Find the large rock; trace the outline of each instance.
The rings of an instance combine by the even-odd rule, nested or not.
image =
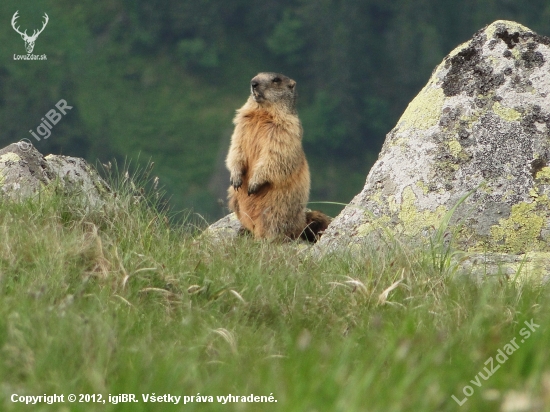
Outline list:
[[[352,247],[383,235],[396,236],[403,241],[425,239],[436,231],[455,204],[473,192],[456,210],[451,221],[455,238],[463,250],[521,254],[528,251],[550,251],[550,40],[517,23],[506,21],[497,21],[476,33],[472,39],[453,50],[434,71],[427,84],[410,104],[392,131],[388,134],[379,158],[370,171],[364,188],[330,225],[317,247],[324,251]]]
[[[0,199],[21,200],[35,195],[46,188],[59,188],[68,193],[82,195],[88,206],[94,206],[101,204],[106,193],[111,190],[98,174],[84,159],[65,156],[49,155],[45,157],[28,142],[22,141],[10,145],[0,150]]]

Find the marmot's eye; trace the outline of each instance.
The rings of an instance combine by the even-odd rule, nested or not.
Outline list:
[[[273,82],[276,83],[280,83],[281,81],[282,80],[278,77],[277,77],[273,79]]]

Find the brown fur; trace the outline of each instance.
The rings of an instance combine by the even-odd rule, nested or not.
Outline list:
[[[307,226],[313,222],[307,220],[305,207],[308,201],[310,188],[310,175],[308,165],[302,146],[302,127],[295,109],[295,81],[283,75],[275,73],[260,73],[251,80],[251,94],[244,106],[238,110],[234,120],[235,127],[226,163],[231,175],[231,185],[229,189],[229,204],[245,228],[252,232],[256,238],[299,238]],[[320,222],[319,227],[323,226],[322,231],[327,226]]]
[[[310,242],[314,243],[318,241],[332,220],[331,218],[321,212],[317,211],[306,210],[306,226],[301,234],[301,238]]]

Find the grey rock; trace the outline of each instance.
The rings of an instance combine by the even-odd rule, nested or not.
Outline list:
[[[454,263],[461,269],[460,273],[473,277],[481,281],[489,277],[503,278],[514,281],[520,282],[527,279],[532,280],[538,279],[543,283],[547,283],[549,279],[550,267],[550,253],[546,252],[533,252],[526,254],[488,253],[473,253],[463,254],[460,259],[454,259]]]
[[[378,160],[371,169],[364,188],[334,220],[316,246],[316,250],[324,252],[347,248],[353,249],[384,236],[397,237],[400,241],[415,242],[426,240],[440,228],[444,229],[453,206],[463,201],[453,214],[448,231],[464,251],[475,252],[486,251],[517,254],[533,251],[549,251],[550,234],[550,40],[515,22],[497,21],[476,33],[471,40],[457,47],[435,69],[426,85],[409,105],[393,130],[388,133]]]
[[[228,239],[226,240],[235,239],[244,229],[244,228],[238,219],[235,213],[230,213],[216,222],[209,226],[203,233],[203,235],[208,236],[216,240]]]
[[[22,200],[50,190],[62,190],[67,193],[82,195],[88,206],[97,206],[103,202],[104,195],[110,191],[109,187],[98,174],[96,170],[82,159],[73,157],[50,155],[45,157],[29,143],[22,141],[10,145],[0,150],[0,199]]]
[[[89,165],[84,159],[66,156],[56,155],[47,155],[45,159],[51,171],[57,178],[66,192],[82,194],[87,199],[87,203],[91,206],[96,206],[103,203],[104,195],[111,191],[109,187],[104,180],[100,177],[95,168]]]
[[[24,142],[12,144],[0,150],[0,196],[15,199],[24,199],[36,193],[41,187],[49,184],[55,177],[42,155],[31,145]]]

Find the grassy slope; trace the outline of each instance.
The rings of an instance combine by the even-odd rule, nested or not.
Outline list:
[[[238,411],[499,411],[502,403],[526,395],[536,401],[550,403],[550,392],[548,287],[499,281],[475,282],[467,277],[451,277],[432,268],[429,252],[389,246],[366,247],[362,257],[334,256],[318,260],[308,259],[292,245],[276,245],[243,239],[227,245],[216,245],[191,233],[190,226],[180,228],[168,227],[165,217],[120,189],[118,205],[83,214],[75,199],[48,197],[18,205],[0,205],[0,409],[6,411],[136,411],[182,410],[182,406],[139,403],[110,405],[84,403],[28,406],[9,402],[12,393],[31,395],[83,393],[104,395],[122,393],[144,394],[211,395],[275,395],[277,404],[244,404],[190,403],[183,410],[199,411],[233,410]],[[532,319],[541,327],[479,388],[469,383],[496,352],[518,334],[524,321]],[[450,397],[463,398],[462,388],[468,383],[476,393],[460,408]],[[379,295],[403,275],[402,285],[389,292],[386,304],[380,304]]]

